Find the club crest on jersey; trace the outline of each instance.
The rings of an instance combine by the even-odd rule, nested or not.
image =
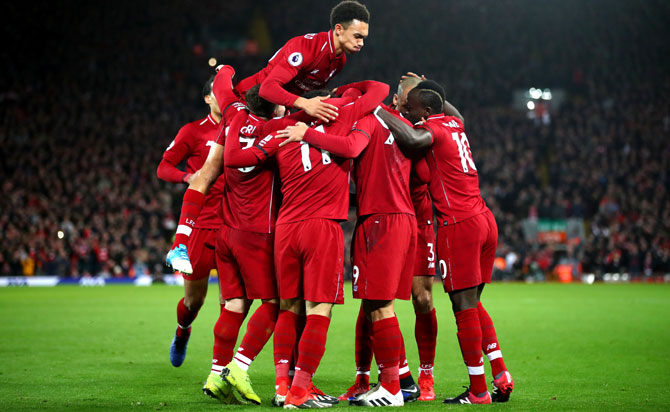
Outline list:
[[[303,61],[303,57],[301,53],[299,52],[295,52],[291,54],[290,54],[288,58],[288,61],[291,66],[295,67],[299,66],[302,62]]]

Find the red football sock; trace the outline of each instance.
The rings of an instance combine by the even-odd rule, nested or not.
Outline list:
[[[470,380],[470,390],[473,394],[478,395],[487,391],[484,370],[482,352],[482,332],[479,323],[478,311],[477,308],[473,308],[460,311],[455,313],[455,316],[458,330],[457,335],[463,358],[467,367]]]
[[[174,241],[172,246],[172,250],[181,244],[188,245],[189,237],[195,225],[195,223],[205,202],[205,195],[193,189],[187,189],[183,197],[181,212]]]
[[[248,371],[248,367],[265,345],[274,331],[279,309],[279,305],[274,303],[267,302],[260,305],[248,321],[246,332],[238,349],[237,352],[233,358],[240,368]]]
[[[490,361],[493,377],[496,377],[500,373],[507,370],[501,352],[492,320],[480,302],[477,307],[481,330],[482,332],[482,349]]]
[[[372,323],[373,331],[373,344],[374,355],[380,367],[381,371],[380,381],[381,385],[391,393],[396,395],[400,390],[400,386],[398,370],[399,359],[399,355],[401,351],[402,341],[397,319],[394,315],[394,317],[382,319]]]
[[[291,370],[295,370],[296,363],[298,358],[299,345],[301,337],[305,327],[306,321],[306,315],[298,315],[296,323],[296,336],[294,345],[293,354],[291,365]]]
[[[190,327],[195,318],[196,318],[199,311],[192,312],[188,310],[184,303],[184,297],[179,302],[177,306],[177,319],[179,327],[177,329],[177,336],[181,337],[186,334],[190,334]]]
[[[224,307],[221,311],[218,319],[214,327],[214,341],[212,367],[212,371],[218,373],[232,360],[234,347],[238,337],[239,330],[246,316],[246,313],[239,313],[228,310]]]
[[[371,364],[373,356],[371,337],[372,326],[370,321],[366,317],[362,307],[361,306],[357,319],[355,333],[355,358],[357,374],[357,381],[362,376],[366,376],[369,383],[369,376]]]
[[[317,369],[325,351],[325,347],[330,320],[328,317],[319,315],[307,315],[305,327],[299,345],[299,354],[296,366],[296,372],[290,389],[293,395],[299,398],[304,396],[311,383],[311,378]]]
[[[278,316],[275,328],[273,343],[273,349],[277,383],[283,380],[289,380],[289,371],[293,356],[293,352],[296,339],[296,329],[299,316],[288,310],[280,310]]]
[[[415,336],[418,348],[420,364],[419,369],[421,373],[432,375],[435,357],[437,330],[436,310],[433,308],[430,312],[424,313],[416,313],[415,328]]]
[[[408,363],[406,356],[404,338],[401,332],[399,330],[399,334],[401,341],[401,348],[399,354],[399,378],[402,380],[411,377],[411,372],[409,368]]]

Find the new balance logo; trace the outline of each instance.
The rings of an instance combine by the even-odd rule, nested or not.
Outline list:
[[[394,142],[394,135],[391,133],[387,139],[384,144],[388,145],[392,145]]]
[[[497,343],[493,343],[488,345],[487,344],[486,351],[488,351],[494,349],[497,347]]]

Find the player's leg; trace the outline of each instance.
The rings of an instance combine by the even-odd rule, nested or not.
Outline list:
[[[399,327],[398,321],[393,308],[393,300],[364,300],[363,301],[364,310],[371,316],[374,355],[380,368],[379,384],[373,389],[353,400],[357,405],[368,406],[402,406],[404,402],[399,379],[399,359],[403,346],[403,342]]]
[[[251,303],[248,299],[244,298],[244,290],[239,269],[228,246],[229,242],[229,227],[224,225],[219,231],[216,244],[216,254],[221,305],[219,316],[214,326],[214,340],[211,372],[203,389],[204,393],[219,400],[224,403],[237,403],[232,388],[229,383],[221,378],[221,374],[225,366],[232,360],[234,349],[238,336],[239,330],[245,318]]]
[[[219,144],[214,144],[210,149],[207,160],[203,166],[193,177],[184,195],[175,238],[172,246],[166,257],[166,264],[174,270],[186,274],[190,274],[193,270],[187,249],[187,246],[196,221],[205,202],[206,195],[220,173],[223,163],[223,146]]]
[[[376,388],[356,398],[355,402],[368,406],[400,406],[404,404],[405,393],[401,390],[403,378],[415,401],[420,394],[411,376],[404,352],[404,342],[394,310],[394,298],[409,300],[411,296],[416,237],[416,222],[414,216],[402,214],[379,214],[369,216],[363,219],[359,226],[361,236],[356,238],[356,253],[354,257],[354,263],[358,270],[357,288],[354,293],[354,297],[363,299],[363,307],[372,324],[372,338],[374,354],[380,369],[379,384]]]
[[[478,288],[482,281],[480,262],[481,248],[485,238],[484,229],[479,218],[476,216],[456,224],[442,227],[438,230],[437,240],[440,269],[443,273],[444,287],[450,298],[457,326],[457,336],[462,355],[467,368],[470,382],[469,388],[459,396],[445,399],[445,403],[461,404],[466,403],[492,403],[487,388],[484,372],[482,352],[482,334],[477,307],[478,299]]]
[[[350,400],[359,395],[369,391],[370,387],[369,381],[370,375],[370,368],[373,356],[371,336],[372,326],[369,318],[369,314],[366,314],[361,303],[355,329],[355,352],[356,376],[354,384],[344,393],[337,398],[340,400]],[[355,261],[357,256],[362,253],[366,253],[362,245],[365,241],[364,232],[358,221],[353,231],[351,254],[351,261]],[[352,285],[355,291],[357,286],[359,267],[354,263],[353,272],[353,280]]]
[[[298,358],[296,362],[296,369],[288,395],[285,401],[285,408],[313,408],[328,407],[338,402],[336,398],[326,395],[314,387],[312,377],[317,369],[325,351],[326,339],[331,317],[332,303],[314,302],[306,301],[305,305],[307,314],[305,327],[299,342]]]
[[[280,295],[280,307],[273,340],[273,348],[276,378],[275,387],[276,391],[272,403],[277,406],[283,406],[291,384],[290,369],[293,362],[294,348],[297,343],[298,330],[302,314],[304,317],[304,303],[301,292],[302,288],[301,277],[302,270],[300,254],[296,249],[296,236],[300,230],[300,225],[295,223],[277,225],[275,235],[274,258]]]
[[[170,347],[170,359],[173,366],[177,367],[181,365],[185,359],[187,346],[191,330],[191,326],[204,302],[207,292],[208,281],[210,270],[216,267],[216,262],[214,250],[216,239],[217,230],[209,229],[196,229],[189,245],[193,253],[194,268],[191,274],[183,274],[184,282],[184,297],[177,303],[177,326],[173,340]]]
[[[191,281],[184,279],[184,297],[177,303],[177,326],[173,340],[170,347],[170,359],[173,366],[178,367],[182,364],[185,358],[187,346],[191,332],[191,325],[204,301],[207,292],[208,278]]]
[[[284,407],[289,408],[313,408],[328,407],[339,402],[336,397],[328,396],[313,386],[312,377],[316,371],[324,353],[328,328],[333,304],[343,304],[343,264],[344,244],[342,230],[338,222],[327,219],[309,219],[301,223],[296,229],[300,230],[297,240],[302,257],[302,290],[300,294],[304,297],[307,316],[304,330],[300,339],[296,371]]]
[[[418,383],[421,394],[418,400],[423,401],[428,401],[435,400],[433,373],[436,346],[437,330],[437,321],[435,309],[433,305],[432,286],[433,288],[433,276],[414,276],[412,287],[412,301],[415,313],[415,337],[417,344],[419,355],[419,372]]]
[[[265,345],[274,331],[279,309],[279,303],[273,259],[274,235],[268,234],[251,232],[229,228],[226,240],[239,268],[245,296],[248,301],[259,299],[263,302],[254,312],[248,322],[246,331],[232,361],[228,363],[222,372],[222,376],[247,400],[256,404],[260,404],[261,400],[252,387],[248,372],[249,367]]]
[[[490,282],[497,244],[497,240],[498,234],[496,222],[490,211],[484,214],[488,224],[489,230],[489,235],[483,247],[480,262],[483,283],[478,287],[478,304],[477,306],[483,338],[482,343],[482,350],[489,360],[493,377],[491,396],[493,402],[504,402],[508,401],[513,389],[514,383],[511,375],[508,371],[503,359],[502,353],[494,326],[493,322],[480,300],[485,284]]]
[[[286,397],[291,384],[290,368],[294,355],[294,348],[297,343],[297,331],[300,320],[300,315],[304,315],[304,303],[301,299],[293,298],[280,301],[280,310],[277,319],[273,341],[273,349],[276,375],[275,392],[272,403],[276,406],[283,406]]]
[[[356,375],[355,381],[353,385],[347,389],[348,390],[337,398],[341,401],[346,400],[351,400],[355,397],[370,390],[370,370],[373,354],[371,335],[372,327],[371,322],[365,313],[361,301],[361,307],[360,307],[355,328],[355,353]]]

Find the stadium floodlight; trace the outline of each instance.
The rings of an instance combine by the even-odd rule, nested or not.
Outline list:
[[[211,57],[208,61],[209,66],[211,67],[215,67],[217,64],[217,59],[213,57]]]
[[[537,89],[533,87],[529,89],[529,91],[530,97],[534,99],[540,99],[542,95],[542,91],[541,89]]]
[[[64,232],[61,230],[60,229],[57,233],[58,240],[59,239],[63,239],[64,237]]]
[[[552,98],[552,94],[550,89],[546,88],[545,88],[541,96],[543,100],[551,100]]]
[[[533,101],[529,101],[528,100],[527,105],[528,110],[534,110],[535,108],[535,103]]]

